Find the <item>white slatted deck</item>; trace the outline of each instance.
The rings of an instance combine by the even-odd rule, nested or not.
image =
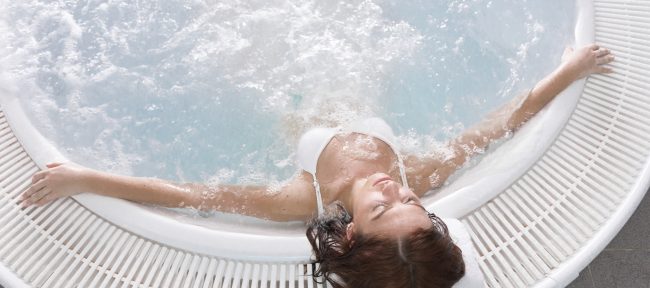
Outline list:
[[[650,43],[650,1],[610,1],[594,1],[596,42],[610,48],[617,57],[614,74],[593,76],[588,79],[576,109],[554,143],[526,173],[496,197],[460,218],[470,229],[474,244],[480,256],[480,265],[489,287],[560,287],[569,283],[614,236],[633,211],[648,187],[648,161],[650,154]],[[61,199],[41,208],[22,209],[16,204],[18,195],[30,184],[31,175],[39,169],[33,157],[43,151],[25,151],[7,122],[4,112],[0,111],[0,283],[41,287],[321,287],[310,279],[311,268],[306,254],[300,259],[287,259],[252,261],[248,255],[240,258],[232,254],[222,257],[180,245],[167,244],[114,224],[73,198]],[[213,245],[228,245],[217,241]]]

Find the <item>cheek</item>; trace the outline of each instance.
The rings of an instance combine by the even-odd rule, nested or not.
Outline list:
[[[359,199],[353,204],[351,213],[355,217],[355,221],[364,221],[364,219],[368,219],[369,216],[371,212],[372,206],[373,206],[375,202],[376,201],[372,199],[372,195],[364,195],[366,196]]]
[[[366,200],[370,195],[367,190],[368,190],[365,186],[361,185],[358,184],[360,183],[355,183],[351,188],[350,192],[350,196],[352,201],[355,205],[362,202]]]
[[[355,220],[359,219],[363,216],[365,215],[363,207],[364,207],[364,205],[363,200],[354,203],[350,212],[356,219]]]
[[[419,197],[413,192],[414,191],[408,188],[402,187],[400,189],[400,193],[401,195],[415,197],[419,199]]]

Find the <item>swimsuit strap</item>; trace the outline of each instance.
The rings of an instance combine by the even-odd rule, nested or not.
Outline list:
[[[312,174],[313,179],[313,183],[316,193],[318,212],[319,215],[322,215],[324,212],[324,207],[322,198],[319,184],[316,178],[315,174]]]
[[[394,148],[393,150],[396,155],[398,159],[398,166],[402,182],[404,187],[405,187],[410,190],[406,176],[405,167],[401,156]]]

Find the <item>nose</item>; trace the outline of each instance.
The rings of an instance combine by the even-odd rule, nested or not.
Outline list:
[[[399,191],[400,187],[399,183],[396,182],[391,179],[391,180],[380,183],[380,189],[384,197],[388,200],[395,201],[393,200],[399,199]]]

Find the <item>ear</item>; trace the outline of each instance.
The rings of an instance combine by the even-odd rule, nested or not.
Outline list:
[[[354,222],[352,222],[348,224],[346,228],[346,239],[348,240],[349,246],[352,246],[354,243],[354,237],[356,232],[356,228],[355,227]]]

